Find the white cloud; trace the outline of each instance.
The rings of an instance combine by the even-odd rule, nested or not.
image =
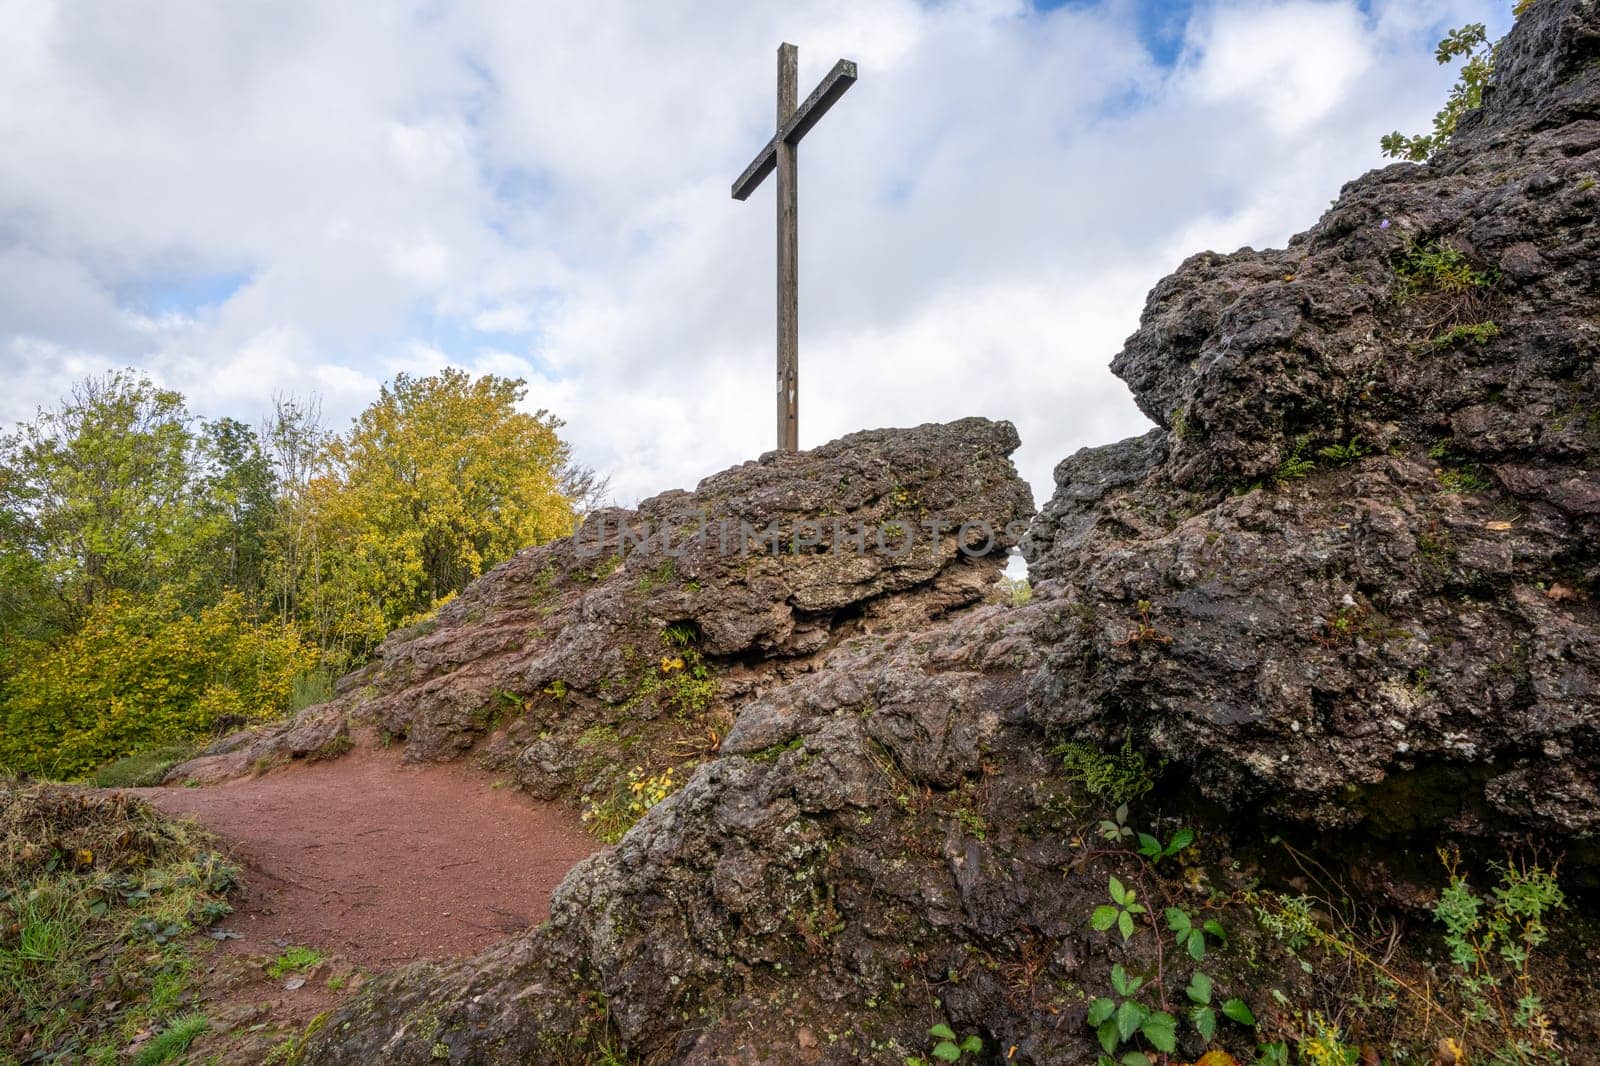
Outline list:
[[[1432,39],[1445,25],[1505,18],[1486,0],[1215,0],[1198,6],[1175,67],[1162,68],[1140,44],[1134,0],[1072,5],[1042,15],[1018,0],[659,4],[469,1],[452,5],[282,3],[268,8],[155,0],[96,10],[38,0],[0,0],[0,140],[9,150],[0,190],[0,422],[26,417],[85,372],[132,364],[185,391],[199,413],[256,419],[276,392],[321,392],[331,424],[343,424],[395,371],[427,372],[443,364],[528,378],[530,403],[563,416],[581,459],[609,472],[623,500],[692,482],[771,445],[773,206],[769,187],[737,204],[728,186],[773,129],[774,48],[783,38],[800,45],[803,92],[842,54],[859,60],[862,79],[802,145],[802,442],[810,445],[854,429],[983,414],[1017,421],[1025,442],[1019,461],[1043,501],[1052,465],[1074,448],[1141,431],[1144,422],[1105,365],[1135,325],[1146,289],[1192,250],[1278,243],[1312,222],[1343,181],[1376,162],[1380,133],[1425,128],[1452,76],[1432,62]],[[215,275],[242,279],[206,300],[183,296],[184,281]]]

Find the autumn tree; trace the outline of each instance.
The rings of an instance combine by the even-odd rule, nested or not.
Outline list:
[[[562,422],[545,410],[520,410],[527,391],[523,381],[448,369],[427,377],[397,376],[344,434],[327,440],[322,472],[308,481],[305,504],[314,522],[314,542],[300,574],[300,609],[325,640],[359,656],[391,629],[426,611],[517,550],[571,533],[576,521],[576,492],[592,490],[595,479],[572,467],[569,447],[557,435]]]

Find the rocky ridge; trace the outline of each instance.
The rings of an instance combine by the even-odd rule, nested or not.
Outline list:
[[[953,534],[899,560],[788,549],[746,557],[580,554],[583,537],[523,553],[448,605],[427,631],[398,635],[334,702],[269,733],[227,741],[191,774],[324,749],[355,722],[405,738],[409,758],[475,757],[510,771],[525,789],[587,805],[626,785],[619,767],[682,766],[682,783],[562,884],[548,923],[472,959],[385,974],[309,1038],[307,1062],[903,1063],[928,1054],[931,1025],[981,1037],[983,1062],[1085,1063],[1101,1052],[1086,1016],[1114,964],[1145,976],[1161,1003],[1184,1003],[1186,972],[1149,937],[1120,938],[1090,922],[1117,874],[1154,905],[1190,907],[1224,928],[1204,964],[1218,995],[1250,997],[1260,1025],[1176,1035],[1184,1062],[1214,1043],[1246,1059],[1257,1040],[1295,1039],[1348,1003],[1356,971],[1288,955],[1266,920],[1272,891],[1347,893],[1422,936],[1439,875],[1414,861],[1442,840],[1489,852],[1522,832],[1582,856],[1600,832],[1600,617],[1594,600],[1600,557],[1600,6],[1592,0],[1539,0],[1502,45],[1496,86],[1436,163],[1386,167],[1347,185],[1331,211],[1283,250],[1195,255],[1154,289],[1139,329],[1112,365],[1159,428],[1140,438],[1070,456],[1023,545],[1037,585],[1031,604],[982,604],[1007,536],[968,556]],[[1008,426],[975,421],[861,435],[797,456],[768,456],[613,520],[738,516],[763,524],[859,516],[878,526],[981,518],[1001,528],[1027,511]],[[1600,1034],[1592,900],[1578,896],[1545,1002],[1566,1061],[1591,1063]],[[1196,826],[1202,840],[1161,869],[1100,838],[1119,798],[1159,843]],[[1353,1024],[1352,1039],[1402,1049],[1432,1034],[1400,1009]],[[1431,981],[1426,948],[1391,943],[1390,972]]]

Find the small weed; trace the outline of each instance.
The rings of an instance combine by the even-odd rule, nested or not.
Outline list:
[[[593,834],[604,843],[616,843],[643,815],[681,787],[682,781],[676,778],[674,767],[669,767],[657,775],[648,773],[642,767],[636,766],[629,770],[627,788],[618,790],[604,800],[591,803],[580,817]]]
[[[929,1029],[928,1034],[935,1042],[928,1058],[913,1056],[906,1058],[906,1066],[932,1066],[932,1062],[957,1063],[969,1055],[980,1055],[984,1049],[982,1039],[975,1034],[960,1036],[946,1023],[939,1023]]]
[[[1364,445],[1359,435],[1345,442],[1320,448],[1317,453],[1320,458],[1329,462],[1336,466],[1348,465],[1369,454],[1370,450]]]
[[[775,744],[750,754],[748,758],[760,762],[774,762],[783,754],[790,751],[804,750],[804,738],[798,737],[786,743]]]
[[[281,979],[291,973],[307,970],[324,960],[323,954],[311,948],[303,946],[291,946],[282,952],[278,957],[267,964],[266,969],[267,974],[274,979]]]
[[[647,595],[655,590],[673,584],[677,577],[675,560],[669,558],[653,569],[641,575],[637,585],[638,592],[642,595]]]
[[[1425,346],[1433,350],[1444,350],[1466,343],[1473,343],[1481,346],[1501,333],[1500,327],[1492,320],[1474,323],[1457,325],[1427,340]]]
[[[192,746],[180,745],[155,748],[120,758],[101,767],[92,774],[92,783],[102,788],[147,787],[159,785],[172,768],[193,756],[195,750]]]
[[[1070,742],[1058,746],[1050,753],[1061,759],[1065,775],[1092,797],[1109,805],[1124,806],[1144,795],[1154,787],[1155,777],[1142,753],[1135,749],[1130,736],[1118,752],[1107,752],[1086,743]]]
[[[1454,494],[1467,494],[1485,491],[1492,487],[1492,482],[1480,472],[1472,468],[1442,469],[1435,474],[1445,491]]]
[[[336,759],[354,748],[354,743],[348,732],[338,732],[308,754],[308,761],[324,761]]]
[[[1287,456],[1282,460],[1269,479],[1276,484],[1303,479],[1316,468],[1315,460],[1305,457],[1304,452],[1308,444],[1308,438],[1302,436],[1294,440]]]
[[[262,776],[274,769],[288,764],[290,760],[289,756],[280,754],[278,755],[263,755],[256,758],[251,764],[249,770],[251,776]]]
[[[1398,296],[1404,300],[1427,294],[1454,295],[1493,285],[1493,275],[1476,270],[1462,252],[1445,241],[1412,243],[1395,267],[1398,283]]]
[[[1131,645],[1142,647],[1148,644],[1164,645],[1172,643],[1172,638],[1159,630],[1152,621],[1153,606],[1149,600],[1139,600],[1136,605],[1138,618],[1129,628],[1125,637],[1112,642],[1112,647],[1125,647]]]

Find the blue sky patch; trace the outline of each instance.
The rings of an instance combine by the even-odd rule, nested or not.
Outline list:
[[[249,271],[207,273],[157,273],[125,283],[117,291],[118,303],[152,316],[175,313],[191,316],[203,309],[220,306],[253,279],[253,273]]]
[[[1157,63],[1169,67],[1175,64],[1181,53],[1185,30],[1192,12],[1198,5],[1197,0],[1137,0],[1134,7],[1140,39]],[[1086,8],[1098,6],[1098,0],[1033,0],[1034,9],[1045,12],[1063,8]]]

